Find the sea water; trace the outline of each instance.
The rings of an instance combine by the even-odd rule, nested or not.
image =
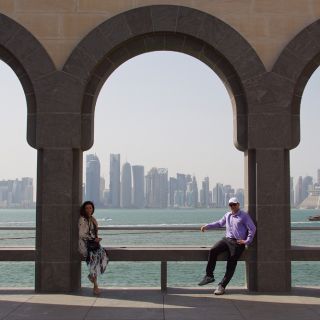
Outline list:
[[[168,226],[179,225],[187,227],[192,226],[199,226],[219,219],[225,214],[225,209],[168,209],[164,210],[156,209],[129,210],[121,209],[97,209],[95,215],[100,226]],[[102,245],[119,245],[123,246],[130,245],[182,245],[211,246],[224,235],[224,231],[211,231],[203,233],[199,231],[139,231],[101,230],[99,236],[103,238]],[[101,286],[123,287],[138,286],[145,286],[160,287],[160,262],[110,262],[104,275],[100,277],[99,282]],[[0,287],[34,287],[34,262],[0,262]],[[206,262],[168,262],[168,286],[176,287],[187,286],[196,286],[204,274]],[[320,262],[292,262],[292,282],[294,286],[305,285],[320,286]],[[29,209],[1,209],[0,214],[0,227],[35,227],[35,210]],[[35,246],[35,231],[0,231],[0,246]],[[318,246],[320,230],[309,231],[291,231],[292,245],[305,245]],[[318,213],[314,210],[291,210],[291,225],[304,227],[313,226],[320,226],[320,222],[309,222],[307,217]],[[244,262],[239,262],[234,276],[230,284],[232,286],[245,286],[245,267]],[[225,262],[218,262],[215,272],[217,280],[223,277],[225,269]],[[91,286],[87,279],[87,269],[86,264],[82,262],[82,286]]]

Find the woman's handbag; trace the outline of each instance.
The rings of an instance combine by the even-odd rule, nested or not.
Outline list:
[[[94,240],[87,240],[87,250],[90,251],[94,251],[100,248],[100,243]]]

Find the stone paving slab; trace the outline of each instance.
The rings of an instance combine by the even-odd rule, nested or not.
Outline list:
[[[124,290],[115,289],[109,290],[107,289],[102,291],[102,293],[88,313],[86,318],[91,320],[96,319],[106,319],[129,320],[133,319],[146,320],[163,320],[163,295],[159,289],[122,289]]]
[[[264,294],[250,293],[243,289],[228,289],[226,294],[221,296],[214,296],[213,290],[185,289],[173,289],[169,291],[164,300],[165,320],[176,319],[229,319],[268,320],[272,319],[277,320],[289,320],[302,319],[319,320],[320,308],[320,288],[299,288],[294,290],[289,294]]]
[[[28,290],[23,290],[5,289],[5,288],[0,290],[0,319],[4,319],[4,318],[15,310],[24,303],[28,301],[34,294],[34,291]]]
[[[320,288],[295,288],[290,294],[260,294],[250,293],[242,288],[230,288],[224,296],[214,296],[212,288],[169,288],[165,295],[157,288],[103,288],[100,297],[94,297],[90,288],[85,288],[78,294],[35,294],[33,290],[19,289],[0,289],[0,320],[63,320],[75,319],[94,320],[104,319],[109,320],[164,320],[213,319],[244,320],[248,319],[263,320],[271,319],[276,320],[299,319],[320,320]]]

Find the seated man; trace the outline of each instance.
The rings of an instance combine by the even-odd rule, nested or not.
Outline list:
[[[226,226],[226,235],[210,249],[206,271],[206,274],[203,279],[199,284],[201,286],[215,281],[213,273],[216,265],[217,257],[220,253],[224,252],[228,253],[226,272],[222,280],[219,284],[217,289],[213,293],[217,295],[221,295],[225,293],[225,289],[234,274],[238,260],[244,250],[246,245],[249,245],[252,241],[256,232],[256,228],[250,216],[245,212],[240,209],[239,201],[234,197],[229,200],[229,204],[231,211],[226,213],[222,218],[222,219],[205,225],[201,227],[201,231],[203,232],[208,229],[219,228]]]

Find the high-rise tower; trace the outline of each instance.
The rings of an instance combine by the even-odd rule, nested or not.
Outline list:
[[[310,176],[305,176],[302,180],[302,201],[307,198],[309,191],[312,188],[313,184],[313,178]]]
[[[145,186],[144,179],[144,166],[138,165],[134,165],[133,167],[132,165],[133,185],[133,193],[132,206],[135,208],[143,208],[145,205],[145,201],[144,190]]]
[[[300,176],[299,175],[298,180],[295,187],[295,199],[294,203],[297,208],[303,200],[302,197],[302,176]]]
[[[169,180],[169,206],[172,207],[175,205],[175,201],[174,201],[176,190],[177,192],[177,179],[172,177],[170,177]]]
[[[111,207],[115,208],[119,208],[120,206],[120,154],[110,154],[110,183],[109,187],[110,191],[110,203]]]
[[[180,201],[179,206],[184,207],[186,203],[186,199],[187,183],[187,179],[185,174],[183,174],[177,173],[177,189],[178,193],[182,196],[178,197],[180,198]]]
[[[188,207],[192,207],[196,208],[198,205],[198,191],[197,182],[195,177],[193,177],[191,181],[187,182],[186,202],[186,204]]]
[[[88,154],[86,157],[86,196],[85,200],[88,200],[93,201],[96,206],[100,206],[100,162],[98,157],[94,154]]]
[[[202,182],[202,186],[201,195],[201,206],[205,208],[208,208],[210,203],[212,202],[210,198],[209,191],[209,177],[205,177],[203,181]]]
[[[154,208],[167,208],[168,204],[168,170],[162,168],[156,169],[158,168],[152,168],[148,173],[146,177],[146,203],[147,207]]]
[[[121,207],[124,208],[130,208],[132,205],[131,197],[132,195],[132,188],[131,169],[131,165],[127,162],[122,166],[121,181]]]

